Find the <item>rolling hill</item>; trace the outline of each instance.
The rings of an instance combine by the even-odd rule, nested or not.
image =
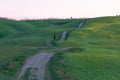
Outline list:
[[[0,19],[0,80],[15,80],[16,74],[19,70],[24,62],[26,58],[30,57],[29,56],[39,52],[42,50],[47,50],[51,49],[47,43],[47,41],[51,41],[49,42],[53,45],[55,45],[53,38],[53,34],[54,36],[55,34],[58,39],[59,40],[61,36],[61,33],[65,30],[70,29],[78,25],[80,21],[79,19],[75,19],[71,20],[72,19],[68,19],[58,20],[60,19],[52,20],[26,20],[18,21],[9,19],[1,18]]]
[[[84,27],[73,31],[71,33],[69,36],[68,40],[63,42],[59,42],[57,43],[61,46],[71,47],[74,48],[70,50],[65,52],[59,52],[52,60],[50,64],[50,68],[52,73],[53,79],[51,80],[118,80],[120,79],[119,74],[120,76],[120,69],[119,71],[120,63],[119,65],[120,57],[120,35],[119,37],[120,31],[120,17],[102,17],[98,18],[92,18],[88,20]],[[79,50],[77,49],[81,49],[81,51]]]
[[[119,68],[120,66],[119,62],[120,60],[120,35],[119,37],[120,31],[120,17],[118,16],[114,16],[110,17],[103,17],[93,18],[87,19],[87,21],[84,26],[85,27],[79,28],[78,27],[80,22],[85,20],[83,19],[55,19],[49,20],[51,19],[45,20],[23,20],[19,21],[2,18],[0,18],[0,80],[15,80],[16,76],[16,74],[24,63],[24,62],[28,57],[37,53],[43,50],[49,51],[53,49],[54,48],[49,45],[52,45],[59,49],[60,48],[66,48],[68,49],[64,51],[60,50],[56,50],[54,56],[51,60],[48,66],[49,72],[48,72],[52,79],[50,80],[120,80],[120,76],[119,78],[120,72]],[[61,36],[64,31],[68,31],[69,33],[65,41],[60,40]],[[54,37],[56,37],[56,40],[54,40]]]

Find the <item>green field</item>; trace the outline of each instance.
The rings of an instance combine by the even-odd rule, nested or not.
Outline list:
[[[58,42],[59,46],[73,47],[72,48],[70,52],[70,50],[65,52],[60,52],[57,54],[55,56],[52,60],[50,64],[50,68],[53,79],[51,80],[120,80],[120,69],[119,71],[120,66],[119,61],[120,63],[120,35],[120,17],[101,17],[99,18],[95,18],[89,19],[83,28],[75,30],[70,34],[68,40],[63,42]],[[79,51],[74,48],[78,48],[82,49],[83,48],[84,50]]]
[[[53,39],[53,35],[55,34],[59,41],[61,34],[64,30],[67,30],[77,26],[79,24],[80,20],[81,19],[72,19],[74,20],[68,19],[63,19],[43,20],[25,20],[19,21],[2,18],[0,18],[0,80],[15,80],[16,75],[22,65],[27,57],[29,57],[29,56],[39,52],[42,50],[47,50],[51,49],[46,43],[46,41],[51,41],[52,44],[55,45],[55,43]]]
[[[53,48],[48,45],[47,46],[46,41],[50,41],[53,46],[60,48],[65,48],[69,47],[69,49],[65,51],[56,51],[55,55],[48,66],[52,79],[50,80],[120,80],[120,76],[119,78],[120,72],[120,63],[119,65],[120,59],[120,35],[119,37],[120,31],[120,17],[118,16],[116,17],[106,17],[94,18],[88,19],[84,27],[76,29],[81,21],[83,19],[64,19],[32,20],[23,20],[19,21],[1,18],[0,19],[0,80],[15,80],[16,75],[19,70],[24,62],[29,56],[37,53],[43,50],[50,50]],[[67,30],[69,33],[67,36],[67,40],[65,41],[60,41],[61,35],[63,31]],[[55,41],[54,39],[54,35],[55,35],[57,39]]]

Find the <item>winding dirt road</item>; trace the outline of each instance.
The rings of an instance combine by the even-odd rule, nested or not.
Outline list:
[[[87,20],[83,20],[79,25],[78,28],[79,28],[83,27],[86,21]]]
[[[28,58],[23,66],[20,71],[18,75],[17,80],[23,80],[23,78],[25,74],[27,71],[28,69],[29,71],[29,73],[28,80],[45,80],[45,69],[47,64],[51,58],[54,54],[55,53],[50,53],[42,52],[40,53],[35,55],[30,57],[31,58]]]
[[[25,62],[23,66],[17,75],[17,80],[23,80],[23,76],[24,77],[26,73],[28,73],[27,80],[45,80],[45,71],[47,64],[54,54],[54,53],[40,52],[41,53],[32,56],[28,58]],[[67,31],[65,31],[62,33],[61,40],[61,41],[65,41],[65,39],[67,35]],[[77,29],[83,27],[86,21],[82,21],[77,28]],[[66,50],[70,48],[61,48],[63,49],[57,48],[57,50]],[[49,43],[48,45],[50,46]]]

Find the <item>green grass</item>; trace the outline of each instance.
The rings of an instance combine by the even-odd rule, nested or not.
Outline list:
[[[51,64],[53,65],[51,69],[52,70],[54,71],[51,71],[55,73],[52,73],[52,74],[56,73],[54,74],[60,74],[55,77],[54,75],[52,80],[70,80],[68,79],[75,80],[118,80],[120,79],[119,75],[120,73],[119,66],[120,68],[119,60],[120,62],[120,57],[119,55],[105,54],[100,55],[102,54],[91,53],[93,54],[87,53],[82,53],[78,52],[80,53],[69,53],[60,55],[56,55],[60,57],[55,58],[57,57],[55,57]]]
[[[74,53],[75,54],[71,53],[72,54],[67,53],[69,54],[64,54],[65,63],[67,66],[66,65],[66,70],[71,74],[78,80],[119,80],[120,78],[119,76],[120,72],[119,68],[120,66],[119,61],[120,63],[120,57],[119,55],[103,54],[101,54],[103,55],[94,53],[92,54],[88,54],[90,53],[86,54]]]
[[[120,69],[119,71],[120,64],[119,66],[120,58],[120,35],[119,37],[120,31],[120,17],[101,17],[99,18],[95,18],[89,19],[83,28],[76,30],[72,31],[68,38],[68,40],[63,42],[58,42],[58,45],[61,47],[70,47],[85,48],[85,51],[73,52],[62,52],[62,54],[55,57],[54,57],[52,61],[51,60],[50,69],[53,71],[52,76],[57,76],[52,78],[54,79],[52,80],[118,80],[120,79],[119,74],[120,76]]]

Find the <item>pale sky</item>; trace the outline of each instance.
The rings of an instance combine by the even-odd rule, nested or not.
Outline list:
[[[22,19],[26,18],[30,19],[35,18],[69,18],[71,17],[76,18],[91,17],[108,16],[120,15],[120,0],[0,0],[0,17],[5,17],[17,19]]]

